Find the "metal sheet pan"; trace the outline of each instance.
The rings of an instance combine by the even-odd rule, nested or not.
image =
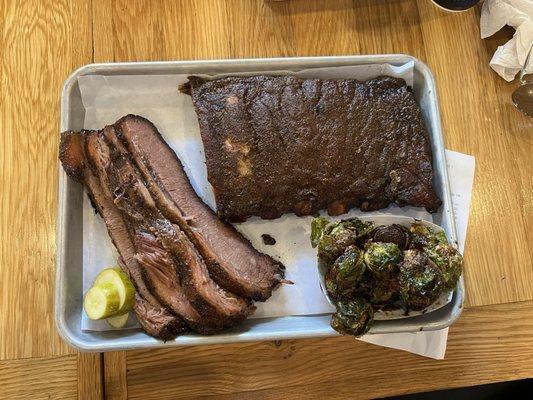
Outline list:
[[[82,207],[83,189],[80,185],[70,180],[59,165],[59,198],[57,224],[56,288],[55,293],[55,319],[58,330],[63,339],[76,348],[87,351],[112,351],[142,348],[209,344],[333,336],[338,334],[329,327],[329,315],[289,317],[248,320],[238,327],[213,336],[185,335],[168,342],[157,341],[139,330],[96,332],[82,332],[80,322],[83,296],[82,289]],[[410,61],[415,62],[413,91],[421,106],[431,138],[435,170],[434,184],[443,204],[440,211],[434,215],[434,222],[443,227],[450,239],[456,243],[456,231],[453,216],[435,81],[432,73],[424,63],[408,55],[362,55],[358,56],[252,59],[91,64],[74,71],[65,81],[61,98],[61,131],[82,129],[85,113],[77,80],[79,76],[92,74],[107,75],[201,74],[230,73],[237,72],[279,70],[294,70],[338,66],[387,63],[400,66]],[[452,324],[461,313],[464,299],[464,282],[462,277],[450,303],[435,311],[416,317],[375,322],[369,333],[413,332],[442,329]]]

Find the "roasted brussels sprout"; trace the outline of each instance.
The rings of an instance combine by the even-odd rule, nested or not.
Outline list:
[[[318,247],[318,258],[321,263],[327,266],[327,268],[331,267],[332,263],[341,255],[345,247],[336,240],[336,238],[330,235],[323,235],[319,242]]]
[[[334,263],[325,276],[326,289],[331,296],[336,299],[345,298],[356,292],[358,282],[361,282],[366,268],[363,258],[363,252],[355,246],[349,246],[339,258]]]
[[[448,244],[448,242],[445,233],[442,231],[437,231],[425,225],[420,222],[415,222],[410,226],[411,240],[408,248],[422,250],[426,247],[433,247],[439,244]]]
[[[342,221],[345,223],[353,229],[357,230],[357,238],[360,239],[366,238],[367,235],[371,232],[372,232],[375,226],[374,222],[370,221],[363,221],[357,218],[353,218],[348,220]]]
[[[414,249],[404,251],[404,258],[402,263],[400,263],[399,282],[401,298],[408,310],[421,310],[427,307],[435,301],[444,291],[444,276],[441,270],[424,252]]]
[[[370,301],[374,307],[374,309],[380,309],[384,307],[388,304],[398,299],[399,291],[399,282],[397,276],[387,280],[374,280],[371,288],[370,295]]]
[[[460,276],[461,276],[462,270],[463,259],[460,253],[453,247],[447,244],[440,244],[433,248],[427,248],[425,251],[428,256],[441,270],[444,280],[444,291],[452,291],[455,287]]]
[[[384,226],[379,226],[374,229],[371,234],[370,237],[372,241],[377,242],[393,243],[397,245],[399,249],[403,251],[408,247],[410,239],[410,235],[409,230],[407,227],[397,224],[390,225]]]
[[[322,236],[323,231],[326,226],[329,222],[328,218],[322,217],[317,217],[312,220],[311,227],[311,236],[310,238],[313,249],[314,248],[318,245],[319,241]]]
[[[337,312],[333,314],[331,321],[331,327],[339,333],[356,336],[360,336],[364,334],[368,331],[373,320],[374,313],[371,304],[361,297],[347,301],[340,301],[336,303]]]
[[[361,237],[367,234],[373,227],[373,222],[363,222],[356,218],[353,219],[331,222],[324,227],[322,231],[322,234],[318,242],[318,257],[327,264],[331,264],[343,253],[345,248],[356,243]]]
[[[377,227],[371,222],[365,222],[356,218],[331,222],[327,218],[319,217],[313,220],[311,228],[311,245],[318,248],[319,271],[325,274],[325,284],[328,295],[336,304],[336,313],[332,315],[331,326],[340,333],[359,336],[367,332],[374,318],[374,313],[383,310],[397,310],[403,308],[408,311],[418,311],[426,309],[443,294],[454,289],[462,272],[462,258],[456,249],[449,245],[444,232],[430,227],[421,222],[416,222],[408,228],[398,224]]]
[[[372,242],[367,244],[364,259],[367,266],[377,279],[388,279],[393,276],[394,276],[398,269],[397,263],[401,262],[402,253],[396,244],[392,243]]]

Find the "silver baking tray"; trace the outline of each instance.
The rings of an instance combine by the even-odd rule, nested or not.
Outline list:
[[[82,332],[81,327],[82,303],[82,250],[83,246],[82,225],[82,206],[83,190],[81,186],[69,179],[59,165],[59,202],[58,206],[55,308],[55,318],[58,330],[64,340],[78,349],[88,351],[111,351],[141,348],[207,344],[334,336],[338,334],[329,327],[330,315],[302,316],[248,320],[238,327],[213,336],[203,336],[192,334],[181,336],[172,341],[164,342],[151,338],[139,329],[102,332]],[[456,231],[453,216],[435,81],[432,73],[424,63],[409,55],[361,55],[356,56],[220,60],[92,64],[82,67],[71,74],[64,84],[61,99],[61,131],[82,129],[85,113],[78,84],[78,77],[84,75],[95,75],[212,74],[276,70],[295,70],[339,66],[390,63],[398,66],[414,60],[414,78],[413,91],[421,106],[430,133],[435,167],[434,185],[444,204],[434,216],[434,222],[444,229],[450,240],[456,242]],[[452,324],[461,313],[464,295],[464,285],[462,277],[450,303],[440,309],[418,316],[394,320],[376,321],[371,328],[370,334],[420,331],[442,329]]]

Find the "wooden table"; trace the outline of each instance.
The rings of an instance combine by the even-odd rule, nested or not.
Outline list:
[[[343,398],[372,397],[533,377],[533,267],[531,255],[533,194],[532,190],[533,120],[520,115],[511,105],[510,94],[517,84],[504,82],[487,65],[495,49],[513,35],[508,29],[485,41],[479,38],[479,8],[460,14],[447,14],[432,6],[429,0],[353,0],[269,2],[257,1],[21,0],[0,2],[0,182],[1,194],[0,255],[0,398],[127,398],[192,398],[213,396],[218,399],[257,398]],[[54,326],[53,311],[59,98],[62,82],[73,69],[92,62],[362,54],[409,53],[426,62],[436,75],[447,148],[476,156],[476,174],[466,249],[467,308],[451,330],[446,360],[436,361],[343,338],[315,339],[102,354],[80,354],[61,341]]]

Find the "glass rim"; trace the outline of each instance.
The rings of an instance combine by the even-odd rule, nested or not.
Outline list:
[[[467,8],[463,9],[459,9],[447,8],[433,0],[430,1],[437,7],[444,11],[448,12],[459,13],[467,11],[472,8],[477,4],[481,1],[479,0],[478,0],[473,4]]]

